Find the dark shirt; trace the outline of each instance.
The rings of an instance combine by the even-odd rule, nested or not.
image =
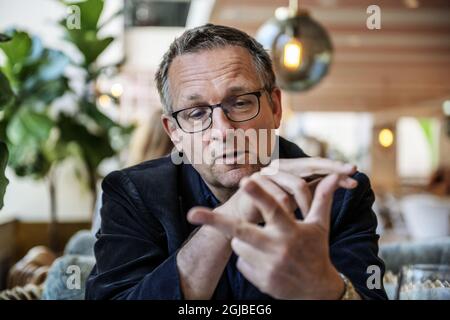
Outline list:
[[[220,204],[196,170],[189,164],[174,164],[169,156],[159,159],[145,162],[139,165],[109,174],[102,183],[103,193],[102,220],[95,247],[96,264],[86,284],[86,299],[183,299],[176,262],[176,256],[179,249],[197,227],[187,222],[186,215],[190,208],[198,205],[214,208]],[[366,284],[367,279],[371,274],[366,272],[369,265],[379,265],[381,278],[384,273],[384,264],[378,256],[378,236],[375,232],[377,224],[376,216],[371,208],[374,201],[374,195],[367,176],[358,172],[353,176],[359,183],[357,188],[353,190],[338,189],[334,195],[330,234],[330,253],[331,259],[337,270],[351,280],[359,294],[365,299],[387,299],[384,289],[369,289]],[[272,299],[246,280],[236,267],[237,256],[233,253],[221,277],[212,299]],[[306,156],[296,145],[280,137],[280,158],[297,158]],[[296,212],[297,218],[302,219],[302,213],[297,208]]]

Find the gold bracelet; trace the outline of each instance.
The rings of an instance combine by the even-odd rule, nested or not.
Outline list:
[[[361,300],[361,298],[359,294],[356,291],[351,281],[344,275],[340,273],[339,273],[341,277],[344,282],[344,291],[341,297],[340,296],[340,300]]]

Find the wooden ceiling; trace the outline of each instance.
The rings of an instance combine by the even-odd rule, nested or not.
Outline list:
[[[415,114],[416,108],[423,115],[423,108],[429,109],[432,114],[440,111],[443,100],[450,99],[450,0],[300,0],[300,7],[308,10],[311,16],[319,22],[329,31],[334,47],[334,61],[329,73],[319,85],[307,92],[286,95],[290,107],[296,110],[333,111],[367,111],[372,112],[394,110]],[[289,0],[216,0],[210,21],[215,23],[233,26],[255,35],[259,26],[272,16],[277,7],[288,5]],[[367,7],[373,4],[378,5],[381,9],[381,30],[370,30],[366,27]]]

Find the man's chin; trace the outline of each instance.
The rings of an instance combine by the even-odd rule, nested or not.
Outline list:
[[[213,173],[217,182],[221,185],[226,188],[238,188],[240,180],[245,176],[249,176],[255,172],[259,171],[261,166],[259,165],[239,165],[235,164],[231,165],[221,164],[219,165],[215,165],[213,169]]]

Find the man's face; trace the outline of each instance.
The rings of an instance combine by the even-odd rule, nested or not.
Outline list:
[[[260,169],[262,164],[252,158],[252,146],[256,146],[258,152],[265,152],[270,155],[272,151],[271,146],[273,142],[268,131],[279,127],[281,116],[281,102],[279,89],[275,89],[271,92],[261,91],[259,114],[252,119],[242,122],[230,121],[221,108],[215,108],[212,114],[212,124],[210,128],[204,131],[196,133],[187,133],[180,129],[172,117],[163,115],[163,123],[165,128],[178,150],[182,151],[208,184],[217,188],[237,188],[242,177],[250,175]],[[174,112],[179,110],[202,105],[213,105],[241,94],[260,90],[263,86],[254,66],[251,56],[247,50],[241,47],[231,46],[223,48],[210,50],[204,50],[197,53],[185,54],[177,57],[173,60],[169,70],[169,83]],[[253,135],[247,135],[247,144],[230,143],[235,135],[251,131],[256,133],[256,142]],[[259,143],[262,131],[266,132],[269,138],[266,143]]]

